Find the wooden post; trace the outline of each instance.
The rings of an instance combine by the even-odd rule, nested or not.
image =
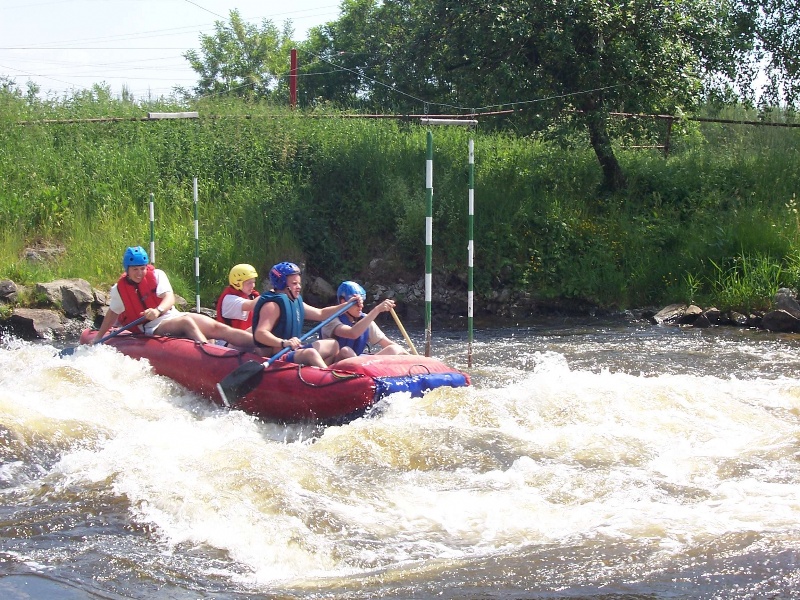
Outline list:
[[[292,109],[296,108],[297,100],[297,50],[292,47],[290,55],[290,79],[289,77],[290,85],[290,106]]]
[[[671,136],[671,131],[673,123],[673,119],[669,118],[667,121],[667,129],[666,136],[664,144],[664,157],[667,158],[669,153],[670,144]]]

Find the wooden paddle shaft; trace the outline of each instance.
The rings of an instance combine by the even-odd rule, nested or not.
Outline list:
[[[395,322],[402,334],[406,342],[409,346],[413,352],[413,354],[418,355],[418,353],[414,345],[410,339],[405,329],[396,313],[393,307],[390,312]]]

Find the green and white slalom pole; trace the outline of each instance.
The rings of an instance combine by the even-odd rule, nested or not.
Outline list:
[[[428,130],[427,135],[426,178],[426,214],[425,231],[426,241],[425,266],[425,357],[431,357],[431,338],[432,332],[431,328],[432,282],[432,246],[433,224],[432,210],[433,202],[433,144],[432,133]]]
[[[154,195],[152,192],[150,195],[149,209],[150,229],[150,260],[151,264],[155,264],[156,259],[155,254],[155,248],[154,225]]]
[[[474,139],[469,139],[469,179],[468,202],[468,269],[467,273],[468,295],[467,299],[468,331],[468,367],[472,367],[473,324],[474,311],[473,306],[474,297],[473,290],[473,274],[474,266],[473,262],[474,254]]]
[[[199,227],[198,204],[198,180],[195,176],[193,183],[194,213],[194,228],[195,250],[195,269],[196,291],[196,312],[200,313],[200,283],[199,250]]]
[[[425,325],[426,333],[425,356],[431,357],[431,314],[432,292],[432,252],[433,218],[432,212],[433,200],[433,143],[432,134],[430,129],[427,133],[426,180],[427,199],[426,214],[426,255],[425,260],[426,264],[425,283]],[[473,119],[450,119],[425,117],[420,120],[421,124],[430,126],[435,125],[452,125],[472,127],[476,125],[477,121]]]

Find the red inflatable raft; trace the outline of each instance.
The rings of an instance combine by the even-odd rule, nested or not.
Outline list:
[[[446,365],[437,359],[414,355],[400,356],[361,355],[338,363],[332,368],[322,369],[317,367],[296,365],[279,360],[249,378],[235,404],[236,408],[265,419],[290,422],[295,421],[316,420],[325,422],[344,421],[359,416],[366,409],[391,393],[408,391],[414,398],[438,387],[458,387],[470,385],[469,376]],[[253,361],[263,363],[267,360],[254,354],[210,344],[202,344],[188,339],[136,334],[124,332],[104,342],[131,358],[148,360],[156,373],[168,377],[194,392],[209,398],[219,404],[224,402],[216,385],[245,363]],[[90,341],[94,331],[86,329],[81,336],[81,344]]]

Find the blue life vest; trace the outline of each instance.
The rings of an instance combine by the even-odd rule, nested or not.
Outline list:
[[[284,339],[301,336],[304,319],[304,306],[302,296],[292,300],[285,294],[266,291],[259,298],[253,310],[253,317],[252,328],[255,344],[260,347],[269,347],[255,339],[255,335],[260,319],[260,311],[266,302],[274,302],[278,304],[280,309],[280,317],[271,332],[278,337]]]
[[[341,348],[346,346],[352,348],[354,352],[357,356],[363,353],[368,344],[370,328],[368,327],[365,332],[361,334],[358,338],[352,339],[342,337],[335,335],[334,336]],[[344,313],[337,318],[342,322],[342,323],[352,327],[351,322]],[[364,318],[364,313],[361,313],[360,317]]]

